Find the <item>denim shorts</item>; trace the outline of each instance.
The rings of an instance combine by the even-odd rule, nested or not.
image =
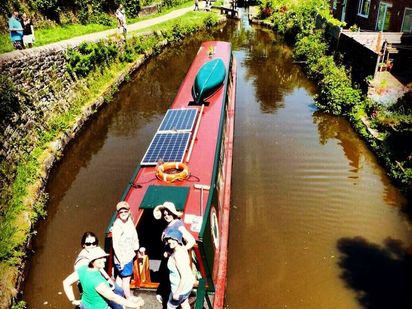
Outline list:
[[[179,299],[177,300],[173,299],[173,293],[170,294],[169,299],[167,304],[168,308],[178,308],[182,303],[188,299],[191,293],[191,291],[187,292],[189,293],[179,295]]]
[[[121,270],[120,268],[120,264],[115,263],[115,265],[120,277],[128,277],[132,276],[133,272],[133,260],[131,260],[131,261],[124,265],[124,266]]]

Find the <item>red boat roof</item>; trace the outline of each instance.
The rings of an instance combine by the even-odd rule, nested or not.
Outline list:
[[[195,108],[199,109],[196,121],[201,117],[197,135],[190,138],[195,138],[193,149],[189,161],[186,162],[188,153],[185,154],[184,161],[188,166],[191,177],[185,180],[172,183],[167,183],[156,178],[155,174],[156,170],[156,166],[141,166],[134,178],[132,179],[134,186],[130,186],[125,195],[124,199],[130,204],[134,222],[137,224],[142,214],[141,203],[150,185],[177,187],[188,187],[188,191],[183,220],[188,230],[197,238],[200,226],[194,222],[202,222],[201,216],[204,214],[209,195],[209,190],[203,190],[203,209],[200,209],[201,190],[194,187],[194,184],[211,186],[217,150],[220,142],[220,137],[219,132],[223,114],[223,105],[226,99],[227,75],[223,84],[212,96],[207,99],[208,105],[204,107],[202,115],[200,115],[201,106],[189,106],[189,102],[193,101],[192,92],[192,87],[196,76],[201,66],[212,59],[218,57],[222,59],[228,76],[231,56],[231,47],[230,43],[218,41],[209,41],[202,44],[186,76],[179,89],[171,108],[175,109],[184,108]],[[169,196],[164,196],[166,202]],[[208,54],[213,52],[212,57]],[[198,221],[194,220],[196,217]]]

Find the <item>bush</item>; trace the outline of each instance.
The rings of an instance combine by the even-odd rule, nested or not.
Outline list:
[[[217,24],[217,21],[215,17],[211,15],[208,15],[204,21],[204,23],[206,27],[207,28],[211,28]]]
[[[323,31],[319,30],[308,36],[304,36],[295,44],[294,55],[297,60],[303,60],[307,61],[309,65],[313,64],[317,62],[319,58],[326,54],[327,48],[328,50],[328,45],[325,40]]]
[[[164,0],[163,2],[163,6],[167,8],[169,8],[177,6],[185,2],[185,0]]]
[[[148,6],[154,3],[156,1],[152,0],[142,0],[140,3],[141,7]]]
[[[179,23],[175,23],[172,27],[172,34],[175,39],[180,40],[184,38],[185,36],[185,32],[181,24]]]
[[[129,63],[133,62],[134,58],[134,50],[130,47],[126,47],[122,54],[120,55],[119,60],[123,62],[129,62]]]
[[[361,102],[361,93],[359,89],[354,89],[344,67],[342,66],[336,66],[332,56],[326,56],[318,60],[321,65],[318,66],[319,74],[322,78],[320,81],[320,93],[317,98],[317,106],[321,109],[336,115],[345,114],[350,113],[351,108]]]
[[[274,25],[274,29],[281,34],[283,34],[288,41],[294,42],[298,34],[305,35],[310,34],[315,28],[316,18],[318,15],[325,16],[330,18],[328,10],[329,4],[327,0],[312,0],[298,1],[276,0],[264,0],[259,4],[260,12],[260,17],[264,19],[269,17],[271,15],[270,20]]]
[[[123,0],[121,1],[124,6],[126,13],[127,17],[132,18],[137,16],[140,10],[140,0]]]
[[[113,42],[100,41],[96,43],[87,43],[85,42],[79,45],[78,49],[69,49],[66,54],[66,58],[68,62],[67,67],[68,72],[73,76],[82,77],[86,76],[99,65],[103,66],[108,64],[116,58],[118,54],[118,50],[116,44]]]
[[[101,25],[110,26],[115,26],[116,24],[108,15],[102,12],[98,12],[98,13],[91,16],[89,20],[90,23],[101,24]]]

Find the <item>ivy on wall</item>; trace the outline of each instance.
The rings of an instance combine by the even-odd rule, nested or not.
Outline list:
[[[19,99],[17,95],[18,91],[11,80],[5,76],[0,75],[0,118],[3,122],[11,117],[15,113],[19,111],[20,107]]]

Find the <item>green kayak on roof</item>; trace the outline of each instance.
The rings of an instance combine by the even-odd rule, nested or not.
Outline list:
[[[222,84],[226,76],[226,72],[223,60],[220,58],[216,58],[204,64],[199,70],[196,76],[192,89],[192,94],[195,104],[200,104],[204,103],[204,100],[213,94]]]

